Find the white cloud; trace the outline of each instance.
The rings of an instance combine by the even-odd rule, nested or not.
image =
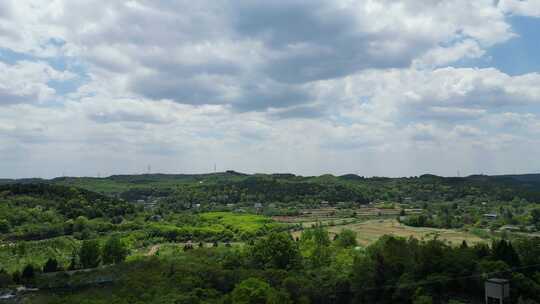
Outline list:
[[[303,84],[313,81],[343,77],[370,68],[404,68],[412,64],[426,66],[439,66],[465,58],[474,58],[484,55],[485,47],[508,40],[513,34],[502,11],[489,0],[472,1],[460,0],[426,3],[386,1],[282,1],[262,2],[242,1],[226,2],[206,1],[169,3],[165,1],[113,1],[96,5],[94,1],[49,1],[8,1],[10,8],[4,27],[8,33],[21,33],[16,37],[4,37],[0,45],[15,50],[40,56],[71,55],[86,60],[92,78],[101,78],[121,84],[126,95],[132,92],[151,99],[168,99],[187,104],[231,104],[241,110],[264,110],[268,108],[307,104],[313,101]],[[255,89],[260,101],[249,94]]]
[[[477,41],[471,39],[467,39],[457,43],[450,47],[441,47],[441,46],[431,49],[422,56],[413,62],[413,66],[420,68],[430,68],[443,66],[457,61],[463,59],[477,58],[481,57],[485,54],[485,50],[481,47]]]
[[[506,107],[520,107],[540,105],[540,74],[534,73],[517,76],[510,76],[493,68],[481,69],[445,67],[433,70],[422,70],[408,69],[380,71],[376,70],[368,71],[351,76],[344,79],[334,80],[321,84],[327,87],[325,98],[334,98],[341,101],[339,105],[342,109],[345,116],[351,119],[359,118],[365,120],[364,116],[375,117],[379,119],[395,123],[413,120],[430,120],[446,122],[479,118],[491,111],[500,111]]]
[[[11,65],[0,62],[0,105],[19,103],[35,103],[47,101],[55,97],[55,90],[47,84],[50,81],[69,81],[77,76],[69,71],[58,71],[48,65],[47,63],[41,62],[20,61],[15,64]]]
[[[0,158],[10,160],[0,164],[0,171],[16,176],[41,174],[51,176],[72,167],[77,174],[140,172],[150,162],[156,170],[172,172],[208,171],[216,161],[226,168],[250,171],[292,171],[308,174],[358,172],[362,174],[407,175],[433,170],[452,175],[456,164],[462,164],[471,170],[481,168],[471,160],[483,153],[493,155],[493,160],[514,159],[529,144],[531,152],[540,150],[540,144],[531,139],[539,134],[540,74],[509,75],[494,68],[457,68],[449,66],[463,59],[482,58],[490,46],[506,42],[515,35],[507,18],[509,14],[536,15],[534,2],[500,1],[497,6],[492,0],[410,1],[243,1],[105,1],[98,3],[88,0],[18,1],[0,2],[0,47],[25,56],[12,64],[0,62]],[[51,82],[67,82],[86,79],[75,92],[59,94]],[[65,72],[52,68],[50,62],[63,63],[70,60],[80,63],[78,73],[67,63]],[[503,168],[495,163],[485,163],[486,167]]]
[[[500,0],[498,6],[506,13],[517,15],[535,17],[540,17],[540,1],[536,0]]]

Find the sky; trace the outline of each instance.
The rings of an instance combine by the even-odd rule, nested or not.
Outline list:
[[[426,173],[448,176],[476,174],[532,173],[540,170],[540,0],[430,0],[408,1],[384,0],[276,0],[272,1],[230,0],[167,1],[163,0],[100,1],[94,0],[1,0],[0,5],[0,178],[75,176],[101,176],[142,173],[198,173],[231,170],[252,173],[289,172],[304,175],[356,173],[365,176],[414,176]]]

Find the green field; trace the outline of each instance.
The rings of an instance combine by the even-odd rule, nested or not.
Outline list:
[[[209,212],[207,213],[194,214],[189,217],[193,223],[179,223],[163,221],[149,223],[140,230],[116,232],[130,249],[131,254],[138,256],[144,255],[153,244],[169,244],[162,248],[180,248],[186,240],[196,243],[202,241],[206,243],[215,241],[228,242],[234,242],[243,241],[268,232],[272,230],[287,230],[288,224],[280,223],[261,215],[226,212]],[[48,258],[55,258],[64,267],[68,266],[72,252],[80,247],[81,241],[69,236],[64,236],[41,240],[37,240],[5,242],[0,244],[0,268],[11,272],[22,269],[26,264],[31,264],[41,268]],[[102,245],[108,239],[107,235],[96,236]]]
[[[21,269],[28,264],[39,265],[43,265],[48,258],[56,258],[60,264],[68,265],[72,251],[80,246],[80,242],[71,237],[59,237],[50,239],[37,241],[32,241],[13,243],[4,243],[0,245],[0,269],[4,269],[11,272]]]
[[[255,233],[264,227],[277,227],[280,225],[269,218],[261,215],[247,214],[234,213],[228,212],[210,212],[199,215],[205,221],[219,225],[231,230],[235,232],[242,232]]]

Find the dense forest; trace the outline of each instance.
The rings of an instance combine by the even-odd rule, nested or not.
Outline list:
[[[74,266],[70,265],[67,273],[55,268],[55,262],[46,261],[43,271],[27,267],[12,280],[41,288],[40,292],[30,294],[26,299],[30,303],[273,303],[411,303],[416,304],[439,303],[481,303],[483,299],[483,281],[492,276],[512,280],[511,303],[530,304],[538,303],[540,291],[540,239],[521,239],[512,242],[501,240],[489,245],[468,246],[467,242],[458,247],[452,247],[439,240],[423,241],[391,237],[384,237],[367,248],[358,248],[350,231],[345,230],[331,240],[324,229],[316,227],[305,231],[297,241],[285,233],[271,233],[242,246],[220,246],[208,248],[203,246],[163,248],[154,256],[123,261],[122,249],[112,250],[113,242],[108,242],[100,248],[97,243],[85,242]],[[12,279],[8,276],[0,274],[4,284]],[[82,266],[85,271],[77,271]]]

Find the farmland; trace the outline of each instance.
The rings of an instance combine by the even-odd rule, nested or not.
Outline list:
[[[437,238],[441,240],[447,241],[453,245],[460,245],[464,239],[468,244],[474,244],[488,241],[472,233],[456,229],[445,229],[422,227],[413,227],[405,225],[397,221],[395,217],[399,215],[400,210],[395,208],[379,208],[375,207],[354,209],[355,210],[341,210],[329,207],[302,211],[301,215],[295,216],[277,216],[273,218],[277,221],[292,224],[301,224],[304,230],[315,225],[321,225],[326,227],[331,236],[335,235],[344,229],[349,229],[356,233],[356,237],[359,245],[366,246],[376,241],[381,237],[385,235],[390,235],[407,238],[412,237],[419,239],[430,239]],[[302,233],[300,229],[292,232],[294,237],[299,237]],[[417,210],[407,210],[408,214],[421,212]]]
[[[359,244],[366,246],[376,241],[381,237],[385,235],[390,235],[407,238],[412,237],[426,240],[436,238],[450,243],[453,245],[460,245],[464,240],[469,244],[474,244],[488,241],[468,232],[449,229],[425,228],[410,227],[400,223],[393,219],[385,219],[383,220],[370,220],[365,222],[329,227],[329,232],[334,235],[338,233],[343,229],[349,229],[355,232],[357,237]]]

